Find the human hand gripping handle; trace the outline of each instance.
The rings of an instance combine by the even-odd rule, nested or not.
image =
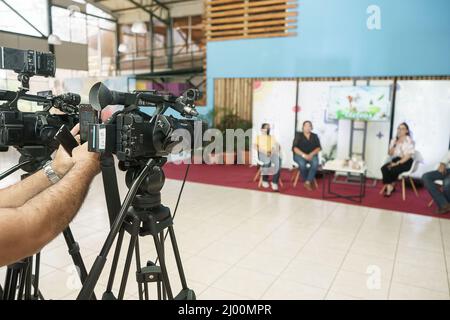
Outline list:
[[[93,152],[88,151],[88,142],[86,142],[81,145],[77,147],[72,150],[72,158],[74,163],[74,167],[80,167],[84,168],[85,172],[94,175],[98,174],[100,171],[100,154]]]
[[[74,136],[71,131],[70,132],[66,125],[62,125],[60,129],[58,131],[55,136],[55,138],[65,150],[68,154],[72,156],[72,150],[78,146],[79,145],[78,141],[74,138]],[[78,126],[78,132],[79,130],[79,124]]]
[[[100,170],[99,154],[88,151],[87,144],[79,145],[80,138],[79,135],[75,135],[79,132],[79,124],[72,129],[70,133],[66,127],[62,126],[58,133],[55,137],[60,143],[63,148],[64,148],[66,155],[71,154],[70,158],[72,165],[79,165],[84,167],[88,171],[92,172],[93,175],[96,175]]]
[[[72,167],[74,163],[70,155],[63,146],[65,143],[58,140],[60,142],[60,146],[53,161],[52,167],[61,179]],[[78,142],[77,135],[80,129],[78,124],[74,126],[70,132],[71,139],[75,139],[76,146],[78,146]],[[67,147],[70,151],[71,151],[71,148]],[[67,140],[67,137],[64,138]],[[57,139],[56,137],[55,135],[55,139]]]

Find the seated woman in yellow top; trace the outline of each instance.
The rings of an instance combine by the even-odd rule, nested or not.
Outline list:
[[[274,137],[270,135],[270,126],[268,123],[264,123],[261,127],[261,134],[256,137],[255,147],[258,155],[258,158],[263,164],[261,173],[263,177],[262,185],[265,189],[269,187],[269,175],[273,175],[271,185],[273,190],[276,191],[278,190],[278,183],[280,175],[281,161],[279,150],[279,145]]]

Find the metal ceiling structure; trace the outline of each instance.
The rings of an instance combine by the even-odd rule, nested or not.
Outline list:
[[[175,4],[184,3],[191,1],[192,0],[90,0],[91,3],[98,4],[107,9],[113,14],[119,15],[123,15],[138,11],[147,13],[158,19],[161,22],[167,22],[170,17],[170,6]]]
[[[193,0],[89,0],[90,3],[106,9],[113,15],[118,18],[118,22],[128,24],[138,21],[143,21],[148,22],[151,45],[153,49],[154,43],[154,35],[157,29],[163,27],[167,32],[166,36],[167,40],[166,47],[167,64],[165,70],[158,70],[154,64],[153,50],[149,52],[150,68],[149,72],[134,74],[135,80],[149,80],[153,82],[164,82],[172,78],[181,77],[193,87],[200,87],[203,83],[195,85],[191,82],[192,78],[202,75],[204,71],[203,64],[199,65],[193,63],[191,66],[179,67],[174,68],[173,62],[174,54],[173,40],[174,20],[171,15],[171,8],[178,5],[185,3],[193,2]]]

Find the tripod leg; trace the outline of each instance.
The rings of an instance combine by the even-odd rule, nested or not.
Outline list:
[[[169,281],[169,279],[165,262],[164,252],[160,241],[157,234],[153,235],[155,245],[160,263],[161,270],[162,274],[162,278],[164,285],[165,290],[163,290],[163,292],[167,291],[168,298],[172,301],[173,297]]]
[[[184,271],[182,264],[178,246],[177,243],[174,230],[172,225],[171,224],[168,228],[169,234],[171,241],[175,258],[180,279],[182,285],[182,289],[186,289],[188,288],[187,283],[185,276]]]
[[[7,298],[9,295],[9,294],[11,283],[12,269],[9,267],[7,267],[7,269],[4,286],[4,290],[2,296],[2,300],[7,300]]]
[[[131,234],[130,242],[129,245],[125,264],[120,287],[119,292],[118,298],[119,300],[123,300],[124,295],[127,281],[134,249],[135,249],[136,241],[139,234],[140,221],[138,219],[134,218],[133,218]]]
[[[27,281],[27,277],[29,264],[29,258],[26,258],[26,264],[24,268],[19,272],[19,287],[17,296],[17,300],[21,300],[24,298],[23,295],[25,287]]]
[[[32,280],[33,262],[33,257],[30,257],[29,259],[29,263],[26,269],[26,277],[25,296],[25,300],[31,300],[31,296]]]
[[[137,237],[135,245],[135,249],[136,267],[136,274],[141,273],[141,265],[140,256],[139,241],[139,237]],[[148,288],[146,283],[144,287],[141,282],[138,281],[138,288],[139,300],[143,300],[143,294],[142,296],[143,291],[143,287],[145,288],[145,292],[146,300],[148,300]]]
[[[111,268],[110,275],[108,281],[106,292],[110,293],[112,290],[113,285],[119,257],[121,248],[122,246],[125,229],[122,227],[119,232],[119,235],[117,240],[116,247],[115,251]]]
[[[79,274],[81,282],[82,282],[83,284],[87,277],[87,271],[80,253],[80,249],[79,245],[75,240],[71,231],[70,227],[67,227],[63,232],[64,237],[68,248],[69,254],[70,254],[75,266],[77,267],[77,270]],[[93,298],[95,299],[95,297],[93,294]]]
[[[17,269],[12,271],[11,281],[10,285],[9,292],[8,300],[14,300],[15,298],[17,286],[17,284],[19,273],[19,269],[18,271]]]
[[[35,270],[35,274],[32,280],[34,290],[33,294],[33,298],[36,300],[40,299],[43,300],[45,299],[43,297],[39,290],[39,283],[40,263],[40,252],[36,254],[36,261]]]
[[[164,237],[164,231],[161,231],[159,234],[160,240],[162,251],[162,256],[165,258]],[[164,283],[164,282],[161,283],[162,295],[162,299],[165,300],[167,299]],[[164,258],[164,262],[165,264],[165,260]]]
[[[162,287],[161,289],[161,283],[159,280],[157,283],[157,294],[158,300],[161,300],[162,297],[161,296]]]

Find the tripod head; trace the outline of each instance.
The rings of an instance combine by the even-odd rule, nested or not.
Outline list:
[[[162,166],[166,163],[167,159],[163,157],[159,158],[154,158],[154,165],[148,172],[139,187],[136,195],[131,204],[135,209],[140,210],[156,208],[161,205],[161,189],[163,188],[165,181],[165,177]],[[126,184],[129,189],[134,181],[142,170],[146,163],[141,163],[140,165],[129,168],[126,173]]]
[[[140,235],[145,235],[151,233],[152,229],[150,220],[162,221],[170,217],[170,209],[161,204],[161,191],[165,182],[165,175],[162,166],[166,163],[167,159],[163,157],[160,158],[152,158],[153,164],[148,170],[141,182],[134,197],[131,202],[130,212],[134,213],[142,221],[142,225],[140,228]],[[146,163],[141,163],[141,165],[129,168],[126,173],[126,184],[128,188],[131,188],[134,182],[142,171]],[[127,216],[126,220],[131,219],[131,216]]]

